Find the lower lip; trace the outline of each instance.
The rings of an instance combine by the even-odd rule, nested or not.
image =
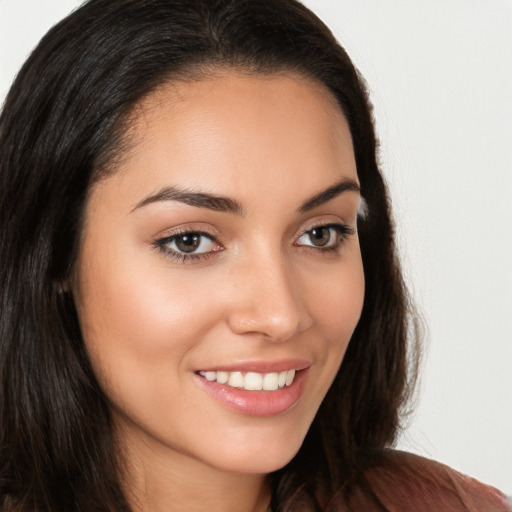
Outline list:
[[[292,408],[299,400],[303,391],[307,375],[308,369],[304,369],[296,372],[295,378],[291,385],[279,390],[271,391],[249,391],[241,388],[237,388],[215,382],[210,381],[198,375],[195,376],[207,393],[227,407],[239,413],[251,416],[270,416],[282,413]]]

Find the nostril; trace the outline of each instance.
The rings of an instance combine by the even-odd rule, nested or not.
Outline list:
[[[285,341],[295,335],[300,329],[301,322],[299,314],[282,313],[284,314],[269,314],[255,308],[249,310],[233,312],[229,318],[230,329],[237,334],[254,335],[263,336],[274,341]]]

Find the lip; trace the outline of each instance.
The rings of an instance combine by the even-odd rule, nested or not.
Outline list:
[[[244,372],[253,371],[260,373],[266,373],[283,371],[289,369],[294,369],[298,370],[291,385],[275,391],[249,391],[242,388],[237,388],[205,379],[196,372],[195,376],[196,380],[203,390],[224,407],[244,415],[266,417],[281,414],[293,408],[298,402],[303,392],[311,364],[303,360],[297,365],[298,360],[294,360],[294,364],[289,364],[291,360],[286,361],[266,362],[251,362],[230,366],[214,367],[204,371],[240,371]]]
[[[201,371],[220,371],[233,372],[237,371],[244,372],[269,373],[276,372],[280,372],[293,369],[298,370],[304,370],[310,367],[312,363],[311,361],[304,359],[281,359],[283,360],[267,361],[243,361],[236,363],[200,368]]]

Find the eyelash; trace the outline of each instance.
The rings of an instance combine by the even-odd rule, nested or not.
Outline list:
[[[197,254],[182,252],[170,248],[169,245],[181,237],[193,235],[206,238],[217,245],[217,247],[221,247],[216,238],[212,234],[198,230],[188,230],[184,229],[176,232],[169,236],[164,237],[153,242],[154,247],[160,251],[166,256],[183,263],[204,260],[223,250],[223,248]],[[305,245],[293,243],[302,250],[311,250],[318,251],[323,254],[331,254],[339,252],[344,241],[351,236],[355,234],[355,230],[345,224],[339,223],[330,223],[311,226],[300,235],[297,240],[311,233],[316,229],[325,229],[334,230],[337,238],[333,245],[326,247],[310,245]]]
[[[319,251],[324,255],[330,255],[339,253],[344,241],[348,239],[351,236],[355,234],[355,230],[345,224],[339,223],[329,223],[327,224],[320,224],[309,227],[298,237],[298,240],[304,236],[310,234],[315,230],[322,229],[331,229],[335,232],[336,238],[335,242],[333,245],[325,247],[321,246],[307,245],[301,245],[294,243],[296,245],[302,250],[310,250]]]
[[[206,238],[215,243],[220,247],[220,245],[216,239],[212,234],[199,230],[189,230],[185,229],[173,233],[172,235],[154,241],[153,245],[166,256],[167,256],[181,263],[204,260],[215,254],[217,252],[221,252],[222,249],[215,250],[197,254],[192,253],[180,252],[174,249],[169,248],[168,245],[174,242],[181,237],[194,235]]]

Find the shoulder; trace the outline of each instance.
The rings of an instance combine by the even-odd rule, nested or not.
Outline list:
[[[381,503],[385,510],[391,510],[399,512],[411,510],[418,512],[442,511],[447,512],[512,512],[510,504],[505,495],[496,489],[460,473],[445,465],[426,458],[409,453],[393,450],[386,450],[373,457],[364,474],[364,479],[372,491],[376,500]]]

